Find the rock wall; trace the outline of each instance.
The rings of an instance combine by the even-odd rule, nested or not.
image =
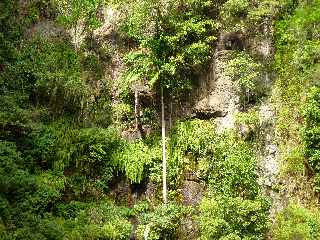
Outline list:
[[[257,169],[258,181],[262,188],[264,193],[272,199],[272,206],[270,210],[270,216],[273,220],[277,212],[281,211],[288,203],[288,194],[284,194],[279,191],[278,186],[284,186],[280,176],[280,157],[275,135],[276,121],[276,115],[271,98],[271,91],[273,87],[274,73],[270,72],[269,67],[269,63],[274,54],[273,39],[273,28],[271,22],[266,22],[261,29],[256,35],[246,35],[235,33],[221,33],[213,58],[209,72],[203,77],[199,79],[198,87],[192,97],[192,108],[191,112],[201,113],[213,116],[217,125],[217,131],[220,133],[226,130],[235,128],[235,116],[240,110],[240,103],[235,84],[231,79],[224,74],[225,67],[229,60],[230,53],[234,51],[244,50],[257,57],[262,62],[264,71],[261,77],[260,81],[264,83],[266,87],[266,92],[264,98],[249,107],[258,109],[259,121],[259,128],[254,131],[258,131],[258,140],[257,154],[258,164]]]
[[[235,86],[231,79],[224,74],[224,69],[228,61],[228,57],[230,50],[221,49],[217,49],[213,57],[213,61],[207,76],[200,79],[200,86],[195,93],[193,110],[199,115],[202,113],[211,113],[211,116],[215,117],[217,125],[218,132],[222,132],[223,130],[233,128],[234,126],[233,115],[238,111],[239,103],[239,97],[236,92]]]
[[[278,175],[280,171],[279,155],[278,148],[275,137],[275,131],[276,117],[275,112],[272,106],[272,103],[267,100],[266,102],[262,103],[259,109],[259,146],[257,154],[258,160],[258,174],[259,178],[258,181],[262,188],[265,194],[272,199],[272,206],[270,210],[270,216],[273,220],[276,214],[283,209],[285,204],[282,199],[276,187],[279,183],[279,179]]]
[[[264,66],[265,72],[261,79],[267,86],[267,91],[271,92],[274,74],[269,69],[269,60],[273,58],[274,51],[273,42],[273,36],[274,32],[271,21],[267,21],[254,33],[229,33],[221,32],[218,40],[208,72],[204,73],[198,80],[192,92],[186,95],[183,100],[175,98],[172,96],[167,96],[166,109],[167,114],[165,119],[169,130],[178,119],[189,118],[214,119],[217,126],[218,133],[235,128],[235,122],[234,117],[236,113],[240,111],[240,101],[235,84],[224,72],[226,66],[230,58],[230,54],[235,51],[246,51],[260,59]],[[260,146],[257,152],[258,165],[257,172],[259,178],[259,182],[263,189],[266,195],[270,196],[273,203],[270,213],[272,217],[288,204],[289,194],[293,194],[294,190],[280,191],[278,187],[286,188],[287,184],[279,176],[281,163],[278,148],[275,137],[276,114],[270,97],[267,93],[260,103],[255,103],[259,113],[259,142]],[[112,84],[113,105],[119,104],[119,94],[118,90],[121,74],[125,67],[123,61],[124,54],[130,50],[133,46],[128,43],[123,41],[117,32],[117,23],[121,14],[112,9],[107,7],[104,11],[104,24],[94,32],[94,39],[101,45],[108,43],[113,52],[112,58],[107,67],[105,77],[111,80]],[[196,181],[191,181],[187,180],[182,183],[182,201],[187,205],[197,205],[201,200],[204,187]],[[142,135],[133,130],[124,130],[124,136],[129,139],[134,139]],[[153,104],[159,103],[159,96],[153,94],[152,98]],[[158,112],[158,118],[160,119],[160,115]],[[147,198],[151,194],[147,193]],[[160,106],[157,111],[160,112]],[[151,195],[154,195],[154,189]]]

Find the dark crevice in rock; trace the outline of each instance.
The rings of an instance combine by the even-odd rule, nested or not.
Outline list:
[[[220,40],[219,49],[217,50],[244,50],[245,48],[245,42],[243,34],[239,33],[224,33],[223,35],[222,33]]]
[[[224,117],[228,114],[227,113],[226,111],[217,111],[209,109],[207,110],[196,110],[191,114],[190,118],[196,118],[202,120],[208,120],[214,118],[220,117]]]

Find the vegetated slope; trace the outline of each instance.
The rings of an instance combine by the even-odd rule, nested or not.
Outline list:
[[[0,141],[0,239],[261,239],[319,239],[320,222],[318,208],[319,168],[319,125],[320,93],[319,88],[320,24],[319,1],[222,0],[153,1],[147,0],[106,2],[97,0],[89,1],[25,1],[5,0],[0,3],[0,80],[1,86]],[[163,206],[161,197],[160,94],[160,89],[164,90],[167,133],[169,203]],[[279,171],[268,173],[268,164],[278,163]]]

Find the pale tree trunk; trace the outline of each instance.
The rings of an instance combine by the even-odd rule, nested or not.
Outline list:
[[[169,121],[169,129],[168,127],[169,131],[172,127],[172,119],[173,105],[173,101],[172,103],[173,99],[171,95],[170,100],[170,108],[169,112],[170,110]]]
[[[140,111],[139,98],[139,94],[137,88],[135,90],[135,124],[136,126],[135,127],[137,131],[139,128],[139,119]]]
[[[162,133],[162,158],[163,182],[163,202],[166,204],[168,200],[167,199],[167,169],[166,152],[166,140],[165,131],[166,133],[165,124],[165,115],[164,110],[165,112],[164,103],[164,99],[163,86],[161,89],[161,115]]]

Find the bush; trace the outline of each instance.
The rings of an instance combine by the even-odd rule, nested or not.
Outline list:
[[[212,122],[195,119],[195,120],[182,121],[177,123],[170,135],[168,157],[168,175],[173,185],[183,176],[183,171],[187,168],[197,173],[200,178],[207,179],[207,169],[202,168],[214,151],[214,147],[218,140],[218,138],[215,134],[215,127]]]
[[[258,197],[254,200],[244,199],[237,197],[234,198],[230,197],[219,197],[213,198],[204,198],[200,206],[200,215],[198,219],[199,220],[200,230],[202,234],[200,239],[249,239],[262,239],[268,228],[268,215],[267,213],[270,206],[269,202],[263,197]]]
[[[268,212],[270,205],[267,199],[261,196],[260,188],[257,183],[256,164],[255,158],[247,143],[246,143],[231,133],[222,135],[216,145],[214,154],[209,161],[209,195],[200,203],[200,212],[199,219],[201,235],[203,239],[261,239],[264,235],[268,226]]]
[[[151,240],[170,239],[176,239],[177,237],[178,229],[184,215],[189,211],[187,208],[171,203],[166,205],[160,205],[153,210],[155,211],[142,213],[139,218],[140,222],[137,230],[138,238],[142,240],[146,238]]]
[[[224,17],[231,15],[232,16],[242,16],[246,14],[247,14],[250,2],[251,1],[245,0],[227,0],[223,5],[223,13],[222,11]]]
[[[147,178],[148,174],[150,173],[149,169],[156,164],[161,162],[161,150],[160,143],[158,139],[149,139],[149,143],[148,140],[137,140],[131,143],[125,142],[121,145],[123,146],[118,149],[113,156],[113,160],[114,160],[119,169],[124,171],[126,176],[131,182],[138,183]]]
[[[51,236],[50,239],[62,239],[58,236],[62,234],[59,226],[55,223],[47,219],[42,218],[60,198],[64,189],[64,178],[52,172],[46,172],[38,175],[30,174],[27,170],[23,168],[21,154],[17,150],[15,145],[11,143],[2,141],[0,145],[1,160],[0,163],[0,187],[2,190],[0,198],[0,214],[1,218],[0,222],[4,225],[7,231],[8,238],[17,239],[46,239],[46,236]]]
[[[234,55],[233,57],[228,63],[225,70],[225,74],[231,78],[236,84],[240,97],[241,104],[245,107],[250,101],[255,100],[258,96],[262,94],[260,89],[261,87],[261,79],[260,81],[261,75],[262,65],[254,60],[251,56],[244,52],[241,52]]]
[[[53,169],[59,171],[63,171],[68,168],[79,172],[83,175],[93,178],[99,176],[108,176],[112,175],[114,165],[112,161],[111,155],[117,148],[121,142],[121,140],[116,129],[112,128],[86,128],[80,129],[73,125],[67,122],[57,122],[49,125],[44,125],[32,134],[30,140],[33,146],[32,153],[35,158],[42,162],[42,165],[47,167],[49,169]]]
[[[168,169],[170,178],[178,182],[184,170],[190,170],[196,173],[202,180],[208,180],[211,187],[211,191],[221,194],[231,196],[239,196],[248,197],[255,196],[259,190],[256,180],[257,176],[256,171],[256,160],[253,152],[248,144],[239,138],[232,132],[219,135],[215,133],[215,126],[209,121],[195,120],[180,122],[172,132],[169,144],[169,165]]]
[[[309,210],[298,205],[291,204],[285,209],[277,215],[276,221],[273,227],[272,234],[273,232],[273,238],[277,240],[304,239],[320,239],[320,212],[317,210]]]
[[[268,225],[268,212],[270,205],[269,201],[265,198],[261,196],[261,191],[257,182],[256,163],[256,159],[250,145],[241,139],[233,132],[226,132],[220,135],[216,134],[214,125],[211,121],[195,120],[188,120],[190,121],[179,122],[171,134],[169,149],[169,172],[174,176],[183,176],[184,170],[190,170],[199,175],[200,179],[208,183],[208,196],[204,198],[200,205],[199,222],[201,235],[202,239],[261,239],[266,232]],[[252,122],[250,118],[248,123],[256,123],[256,117],[253,117]]]
[[[252,108],[245,112],[240,112],[236,113],[235,118],[235,122],[237,131],[246,139],[244,140],[258,141],[259,139],[260,121],[259,117],[259,113],[256,108]]]
[[[60,198],[64,185],[63,179],[48,172],[39,176],[31,174],[21,166],[17,165],[23,163],[19,153],[13,143],[1,142],[0,149],[3,154],[1,158],[0,171],[0,184],[2,191],[3,197],[8,200],[9,204],[15,203],[12,206],[12,210],[20,212],[16,214],[23,214],[24,211],[41,212],[46,210],[48,205],[51,204]],[[5,208],[3,211],[7,211]]]
[[[317,69],[319,69],[316,59],[317,54],[313,54],[319,51],[317,32],[315,27],[319,21],[319,2],[315,1],[309,4],[300,3],[296,8],[292,7],[293,13],[280,20],[276,24],[276,45],[275,66],[279,76],[276,82],[277,95],[275,97],[280,108],[279,109],[277,124],[277,129],[283,139],[292,141],[293,139],[296,143],[300,141],[300,137],[298,132],[301,127],[301,112],[299,111],[303,102],[302,99],[311,86],[317,84]]]
[[[66,217],[64,224],[65,234],[65,238],[70,239],[88,239],[93,240],[97,239],[114,240],[128,239],[131,232],[132,227],[128,219],[131,214],[130,210],[126,208],[116,206],[110,202],[91,203],[73,202],[66,205],[59,205],[58,211],[57,213]]]
[[[113,239],[115,240],[128,239],[131,232],[132,227],[128,219],[131,213],[128,209],[114,206],[111,202],[90,203],[76,202],[72,202],[69,207],[69,204],[61,204],[56,208],[55,215],[48,213],[42,214],[44,215],[27,213],[22,216],[25,218],[20,218],[18,223],[14,229],[8,229],[4,233],[5,239],[15,240],[22,239],[34,240],[43,239],[51,239],[55,240],[66,239],[78,239],[99,240],[97,239],[109,240]],[[70,213],[70,208],[78,209],[71,214]]]
[[[215,154],[209,163],[209,183],[213,192],[227,196],[234,196],[232,197],[240,196],[244,198],[251,198],[257,195],[259,191],[259,187],[256,181],[257,180],[256,165],[256,160],[253,152],[248,144],[231,133],[220,136],[220,141],[216,148]]]
[[[320,149],[319,151],[320,145],[320,87],[314,87],[310,89],[306,103],[303,107],[303,114],[305,119],[304,126],[302,130],[302,136],[304,144],[305,150],[305,155],[308,159],[308,162],[316,174],[317,186],[318,191],[320,187],[320,181],[319,183],[320,175]]]

